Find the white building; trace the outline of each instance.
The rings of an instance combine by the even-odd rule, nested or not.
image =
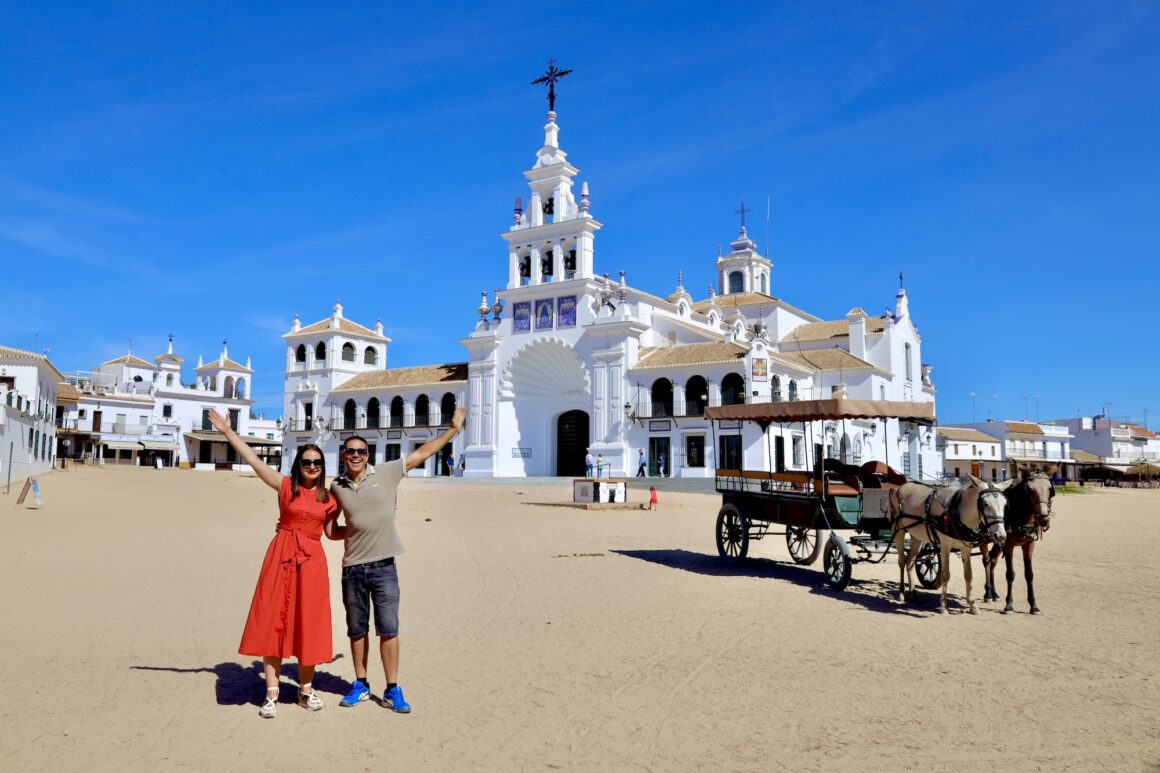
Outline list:
[[[1066,425],[1051,422],[1043,423],[1024,421],[990,421],[956,424],[948,427],[976,430],[999,441],[1002,461],[999,479],[1004,480],[1014,475],[1020,467],[1036,469],[1058,468],[1066,474],[1073,463],[1071,456],[1071,433]]]
[[[1160,437],[1149,429],[1133,423],[1113,420],[1105,416],[1098,415],[1093,417],[1083,417],[1057,420],[1056,423],[1065,426],[1074,434],[1073,447],[1082,450],[1099,457],[1103,465],[1112,470],[1122,473],[1132,466],[1147,462],[1156,463],[1160,458]]]
[[[304,442],[319,442],[332,466],[343,434],[357,431],[368,437],[379,461],[418,446],[447,422],[455,405],[467,404],[468,422],[451,455],[465,455],[467,476],[583,475],[585,450],[602,457],[614,476],[635,474],[639,448],[647,452],[650,470],[678,476],[709,477],[715,467],[805,469],[823,454],[858,463],[882,459],[915,478],[936,477],[943,469],[932,428],[896,421],[818,422],[809,434],[801,424],[770,428],[769,441],[756,426],[720,425],[717,438],[701,415],[705,405],[828,397],[841,386],[851,398],[933,402],[930,366],[921,365],[921,339],[909,313],[907,293],[899,289],[893,308],[877,316],[854,307],[843,320],[825,321],[771,295],[772,263],[748,236],[744,221],[729,253],[716,256],[717,287],[697,303],[678,279],[676,291],[664,298],[627,285],[623,271],[616,283],[597,270],[596,237],[603,225],[593,217],[587,182],[574,194],[576,170],[558,144],[557,116],[550,112],[534,165],[524,173],[531,190],[526,209],[519,197],[506,233],[507,284],[490,302],[484,292],[475,329],[462,340],[467,362],[388,370],[381,324],[372,330],[345,319],[340,305],[329,318],[303,328],[296,318],[286,340],[286,459]],[[447,472],[438,459],[419,474]]]
[[[937,428],[939,448],[943,455],[943,472],[946,477],[961,478],[968,474],[987,480],[1000,480],[1004,478],[1005,461],[1002,452],[1002,443],[1000,439],[971,428],[941,427]]]
[[[17,481],[52,469],[56,453],[55,432],[53,413],[56,400],[57,385],[64,376],[44,355],[0,345],[0,484],[6,484],[8,480]]]
[[[70,380],[70,386],[62,389],[57,421],[62,437],[70,441],[67,456],[100,464],[154,464],[212,469],[220,467],[240,468],[235,452],[208,421],[208,410],[215,409],[229,417],[236,431],[264,455],[268,449],[280,447],[280,439],[251,436],[248,385],[253,373],[248,362],[244,365],[230,359],[225,344],[218,358],[205,363],[200,357],[192,378],[187,384],[182,377],[183,358],[174,352],[171,338],[167,351],[149,362],[128,352]]]

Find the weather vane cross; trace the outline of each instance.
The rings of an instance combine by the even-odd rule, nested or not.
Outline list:
[[[741,221],[741,227],[745,229],[746,223],[746,214],[752,211],[752,210],[746,207],[742,199],[740,209],[735,211],[735,213],[740,215]]]
[[[532,81],[532,85],[537,85],[548,84],[548,96],[550,112],[555,112],[554,104],[556,96],[555,91],[555,85],[557,80],[573,72],[571,69],[561,70],[557,68],[554,59],[550,59],[548,63],[548,67],[544,75]]]

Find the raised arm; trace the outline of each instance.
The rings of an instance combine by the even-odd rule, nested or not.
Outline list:
[[[439,436],[429,441],[405,457],[405,472],[420,466],[451,440],[462,428],[465,420],[466,408],[461,405],[455,412],[452,418],[451,427]]]
[[[212,425],[221,432],[243,460],[254,470],[260,479],[273,489],[280,490],[283,476],[258,457],[254,450],[241,439],[232,428],[228,419],[212,408],[208,413],[208,417]]]

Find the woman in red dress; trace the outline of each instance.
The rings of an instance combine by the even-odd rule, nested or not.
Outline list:
[[[282,658],[295,657],[299,660],[299,705],[315,712],[325,706],[311,688],[315,665],[333,660],[330,598],[327,565],[320,538],[324,532],[333,537],[339,506],[325,486],[325,460],[320,448],[312,443],[299,447],[289,477],[285,477],[261,460],[232,429],[228,419],[212,409],[208,417],[262,481],[279,492],[279,520],[276,532],[266,552],[239,648],[239,654],[262,657],[267,693],[259,713],[264,719],[276,716]]]

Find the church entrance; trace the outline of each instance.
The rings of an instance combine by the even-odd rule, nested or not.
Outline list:
[[[563,477],[585,477],[585,465],[584,460],[590,438],[589,415],[583,410],[573,410],[559,415],[556,424],[556,475]]]

